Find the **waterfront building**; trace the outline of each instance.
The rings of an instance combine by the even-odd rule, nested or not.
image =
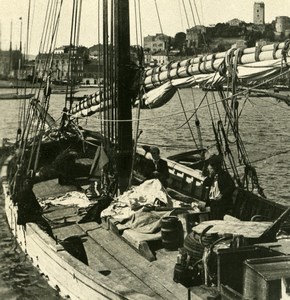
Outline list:
[[[61,46],[61,47],[54,49],[54,54],[64,54],[66,49],[67,48],[70,46]]]
[[[154,36],[149,35],[145,37],[144,38],[144,49],[149,49],[151,52],[164,51],[167,49],[168,41],[169,41],[169,37],[160,33],[159,33]]]
[[[52,59],[50,70],[50,74],[51,81],[64,82],[68,80],[68,78],[72,79],[75,82],[79,82],[83,77],[83,58],[77,53],[77,49],[72,49],[71,53],[69,53],[69,47],[65,47],[64,49],[57,48],[53,55],[45,53],[39,54],[36,58],[36,74],[37,78],[42,79],[46,79],[44,78],[48,75],[44,73],[47,68],[47,64],[50,63],[50,59]],[[68,63],[71,61],[71,64]]]
[[[253,23],[257,25],[264,25],[265,23],[265,6],[264,2],[255,2],[254,5],[254,10]]]
[[[11,50],[6,51],[0,50],[0,79],[16,78],[18,71],[21,66],[22,62],[22,56],[20,51],[19,50],[15,50],[9,51]]]
[[[151,61],[151,52],[145,49],[144,50],[144,64],[145,66],[149,66],[149,65]]]
[[[290,29],[286,29],[284,33],[285,37],[285,38],[289,38],[290,36]]]
[[[99,60],[97,61],[102,61],[103,59],[103,46],[102,44],[98,44],[96,45],[95,45],[89,48],[89,53],[90,59]]]
[[[103,80],[104,69],[103,62],[95,58],[96,59],[89,59],[91,60],[87,63],[83,65],[83,77],[81,83],[81,84],[86,85],[92,85],[101,84]]]
[[[243,21],[240,20],[236,18],[233,19],[227,22],[230,26],[239,26]]]
[[[245,40],[236,40],[235,44],[232,45],[232,48],[245,48],[247,45]]]
[[[150,64],[152,66],[159,66],[164,65],[169,63],[169,60],[168,55],[166,51],[160,51],[151,55],[151,59]]]
[[[255,46],[258,47],[262,47],[268,44],[270,44],[265,40],[262,39],[257,41],[256,42]]]
[[[186,35],[187,47],[190,48],[199,48],[202,35],[206,33],[206,27],[201,25],[198,25],[186,30]]]
[[[290,29],[290,18],[287,16],[277,16],[275,22],[275,29],[278,34],[285,33],[286,30]]]

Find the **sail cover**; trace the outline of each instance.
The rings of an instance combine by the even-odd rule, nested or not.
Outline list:
[[[290,41],[268,45],[262,47],[240,48],[233,48],[225,52],[213,54],[205,55],[171,63],[166,65],[149,69],[145,71],[145,77],[143,85],[146,92],[141,100],[141,108],[157,108],[165,104],[174,96],[175,92],[179,89],[197,86],[214,86],[222,83],[235,72],[235,76],[243,82],[248,83],[258,81],[262,82],[272,78],[288,68],[288,64],[287,60],[290,55],[289,47]],[[102,93],[98,92],[89,96],[76,105],[71,112],[74,117],[85,117],[104,110],[111,106],[111,102],[106,100],[106,106],[103,100]],[[138,100],[133,104],[138,105],[140,100]]]

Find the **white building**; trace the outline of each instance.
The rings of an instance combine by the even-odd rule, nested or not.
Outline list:
[[[239,26],[242,22],[242,21],[236,18],[233,19],[227,22],[230,26]]]
[[[150,49],[151,52],[164,51],[166,50],[166,48],[169,37],[165,35],[159,33],[154,36],[149,35],[145,37],[144,38],[144,49]]]

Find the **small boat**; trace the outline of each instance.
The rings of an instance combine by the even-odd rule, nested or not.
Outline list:
[[[273,86],[274,91],[279,91],[277,92],[282,91],[289,91],[290,89],[290,87],[286,85],[278,84],[274,85]]]
[[[33,97],[35,95],[33,94],[24,94],[10,93],[6,93],[4,94],[0,94],[0,101],[1,99],[4,100],[8,100],[12,99],[10,100],[25,99],[29,99]]]
[[[52,88],[52,94],[66,94],[67,92],[66,88]],[[72,95],[73,94],[79,91],[78,89],[73,89],[72,91]]]
[[[80,84],[79,87],[82,88],[101,88],[102,86],[102,84]]]

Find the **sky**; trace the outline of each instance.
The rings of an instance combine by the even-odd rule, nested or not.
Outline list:
[[[188,27],[192,27],[195,24],[192,17],[191,6],[195,12],[195,2],[199,15],[199,19],[202,24],[207,26],[211,24],[226,22],[234,18],[238,18],[247,22],[253,22],[253,7],[255,0],[139,0],[141,8],[141,22],[137,25],[142,24],[142,37],[149,35],[153,35],[162,31],[165,34],[172,36],[181,31],[185,32]],[[27,13],[29,0],[0,0],[0,18],[1,34],[0,38],[2,50],[8,50],[10,41],[10,25],[12,20],[12,45],[13,49],[19,48],[21,20],[23,25],[22,36],[23,43],[26,44]],[[82,15],[82,20],[80,32],[80,44],[89,47],[98,43],[97,32],[98,17],[97,6],[98,0],[82,0],[83,4]],[[34,55],[38,53],[47,4],[48,0],[31,0],[33,16],[31,36],[31,41],[29,45],[29,53]],[[290,0],[264,0],[265,6],[265,22],[271,22],[277,16],[290,16]],[[56,46],[68,44],[69,40],[70,23],[71,19],[70,14],[70,8],[73,0],[64,0],[63,5],[60,27]],[[129,0],[131,5],[131,44],[136,44],[136,29],[134,9],[134,0]],[[157,4],[160,20],[159,24],[155,3]],[[184,12],[183,2],[188,13],[187,18]],[[199,24],[197,15],[195,14],[196,23]],[[141,36],[139,31],[138,35],[139,41]]]

